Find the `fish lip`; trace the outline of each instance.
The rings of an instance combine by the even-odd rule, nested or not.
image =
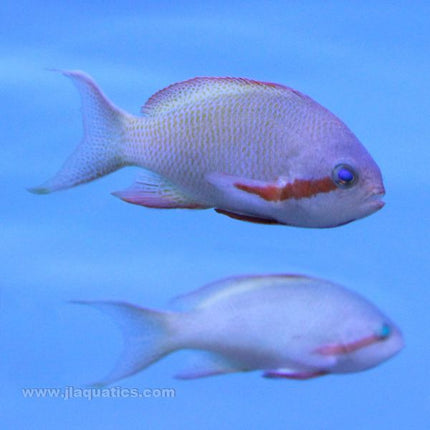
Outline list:
[[[370,205],[371,206],[375,208],[375,210],[378,210],[384,207],[385,203],[382,199],[385,195],[385,191],[384,187],[373,190],[372,192],[366,200]]]

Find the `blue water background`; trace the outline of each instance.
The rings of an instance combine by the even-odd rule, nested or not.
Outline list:
[[[4,1],[0,4],[1,179],[0,296],[0,420],[2,428],[205,429],[225,428],[246,429],[422,429],[430,427],[430,314],[429,219],[430,8],[428,2],[359,1],[341,2],[309,1],[108,2]],[[152,93],[174,82],[197,76],[238,76],[282,83],[307,93],[341,117],[359,137],[382,168],[387,192],[385,209],[372,216],[337,229],[317,230],[254,225],[235,221],[211,211],[157,211],[126,204],[108,194],[130,185],[138,169],[128,168],[85,186],[47,196],[34,196],[24,189],[38,184],[54,173],[79,141],[82,133],[78,94],[68,80],[46,68],[81,69],[91,74],[113,102],[134,114]],[[72,299],[114,299],[161,308],[170,298],[231,274],[303,272],[334,280],[360,292],[384,310],[403,330],[407,347],[391,361],[364,373],[325,377],[305,382],[265,380],[257,372],[183,382],[171,378],[188,360],[186,352],[172,355],[136,376],[120,382],[123,387],[151,388],[172,387],[177,391],[175,399],[23,399],[22,387],[78,387],[103,377],[112,367],[121,349],[121,337],[114,323],[97,311],[66,303]]]

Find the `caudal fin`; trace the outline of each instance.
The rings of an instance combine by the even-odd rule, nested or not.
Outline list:
[[[80,184],[88,182],[114,171],[125,165],[122,153],[122,147],[125,125],[130,115],[113,105],[105,96],[93,80],[87,75],[79,71],[61,71],[62,74],[70,78],[79,91],[81,98],[84,135],[82,141],[55,176],[38,187],[30,188],[29,191],[38,194],[44,194],[73,187]]]
[[[170,314],[149,309],[139,307],[123,302],[95,301],[75,301],[72,303],[90,305],[111,316],[118,324],[123,334],[124,342],[124,346],[122,354],[113,370],[103,380],[91,385],[99,386],[103,386],[132,375],[142,370],[177,348],[173,344],[171,335],[169,334],[171,326]]]

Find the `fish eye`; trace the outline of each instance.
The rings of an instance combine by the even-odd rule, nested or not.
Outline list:
[[[376,334],[379,340],[385,340],[390,336],[391,332],[392,331],[390,326],[388,324],[384,323],[381,328],[380,328]]]
[[[346,164],[338,164],[333,170],[332,176],[334,183],[340,188],[349,188],[356,183],[358,179],[358,175],[352,167]]]

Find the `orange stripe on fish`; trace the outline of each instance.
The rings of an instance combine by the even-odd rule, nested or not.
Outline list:
[[[336,185],[330,177],[326,177],[316,180],[309,180],[297,179],[292,183],[287,184],[282,187],[274,185],[260,186],[251,186],[239,183],[235,183],[234,186],[239,189],[246,192],[258,195],[265,200],[277,202],[287,200],[292,198],[295,199],[308,198],[321,193],[326,193],[337,189]]]
[[[346,344],[326,345],[319,348],[315,351],[323,355],[338,355],[347,354],[355,351],[362,348],[373,344],[381,340],[381,338],[375,335],[363,338],[357,341]]]

